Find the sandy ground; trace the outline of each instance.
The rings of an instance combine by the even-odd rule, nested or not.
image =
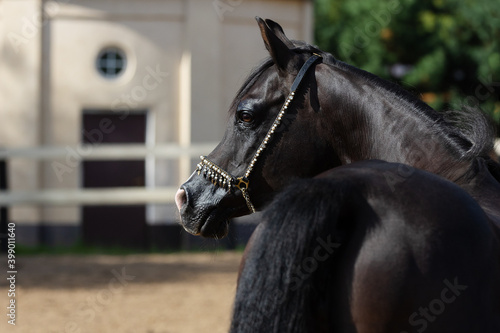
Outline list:
[[[9,325],[7,316],[9,301],[5,265],[0,265],[2,269],[0,284],[0,307],[1,311],[0,332],[31,332],[50,333],[71,332],[156,333],[227,332],[235,293],[237,272],[241,253],[221,252],[215,253],[108,256],[32,256],[19,258],[17,262],[18,271],[16,285],[16,326]]]

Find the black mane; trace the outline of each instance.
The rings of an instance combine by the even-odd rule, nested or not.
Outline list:
[[[373,84],[379,89],[394,95],[403,105],[405,109],[416,113],[420,118],[426,122],[447,140],[447,146],[458,153],[462,158],[467,159],[487,155],[493,147],[494,130],[488,118],[480,109],[470,107],[464,105],[460,110],[449,110],[445,112],[438,112],[420,99],[397,84],[379,77],[373,74],[340,61],[335,61],[332,65],[342,70],[352,73]]]

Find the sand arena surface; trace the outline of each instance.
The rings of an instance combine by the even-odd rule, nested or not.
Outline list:
[[[2,313],[0,324],[0,332],[59,333],[63,332],[161,333],[228,332],[239,262],[242,254],[233,252],[195,253],[112,256],[80,256],[72,255],[50,256],[25,256],[17,259],[16,304],[16,326],[8,325],[7,308],[9,304],[7,278],[0,279],[0,306]],[[1,263],[2,275],[6,275],[5,265]]]

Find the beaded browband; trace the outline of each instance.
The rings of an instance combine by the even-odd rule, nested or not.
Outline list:
[[[251,213],[255,213],[255,209],[251,201],[248,193],[249,183],[249,177],[259,157],[267,146],[277,128],[281,122],[281,120],[294,97],[296,91],[308,69],[318,60],[322,58],[321,55],[314,53],[303,65],[293,82],[290,93],[268,132],[258,148],[245,172],[244,176],[240,177],[235,177],[230,174],[206,158],[206,156],[201,156],[201,161],[197,166],[196,170],[198,174],[203,174],[203,176],[211,181],[216,186],[224,188],[228,190],[233,190],[235,186],[240,190],[246,202],[247,206]]]

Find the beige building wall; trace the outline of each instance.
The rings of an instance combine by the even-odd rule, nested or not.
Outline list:
[[[35,0],[0,0],[0,149],[7,149],[46,146],[73,147],[81,144],[82,110],[109,110],[121,113],[137,110],[147,110],[147,126],[146,145],[151,146],[164,143],[186,145],[220,141],[226,124],[228,106],[246,76],[255,65],[267,55],[254,16],[270,18],[280,23],[291,38],[312,41],[312,1],[302,0],[277,1],[231,0],[70,0],[49,1]],[[63,158],[40,160],[21,158],[9,159],[9,186],[12,191],[48,189],[75,189],[81,187],[81,169],[69,154]],[[76,206],[14,206],[10,212],[11,220],[21,224],[45,223],[77,226],[80,222],[80,208]],[[178,185],[191,171],[192,160],[181,160],[174,163],[152,158],[147,170],[150,184],[154,186]],[[96,57],[104,47],[119,47],[127,56],[127,65],[124,73],[115,79],[103,78],[96,69]],[[174,219],[164,216],[173,210],[157,206],[150,215],[151,224]]]
[[[37,146],[40,142],[40,132],[41,64],[41,27],[39,11],[40,7],[40,1],[34,0],[22,0],[20,1],[0,1],[0,127],[0,149]],[[9,188],[21,190],[30,190],[37,189],[39,185],[38,163],[25,160],[11,160],[8,165],[10,172],[8,176]],[[39,223],[39,209],[35,207],[14,207],[11,213],[25,223]]]

